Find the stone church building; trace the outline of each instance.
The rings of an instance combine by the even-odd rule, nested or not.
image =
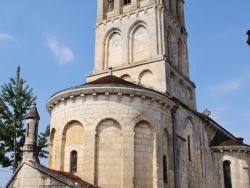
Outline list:
[[[197,112],[196,106],[195,85],[190,79],[187,46],[187,32],[185,28],[184,11],[184,0],[98,0],[96,31],[95,60],[94,69],[87,77],[87,83],[57,92],[47,100],[47,109],[51,116],[51,127],[48,168],[39,164],[38,160],[33,157],[30,142],[35,149],[36,141],[34,135],[30,141],[27,135],[24,150],[24,161],[6,186],[8,187],[92,187],[115,188],[250,188],[249,182],[250,146],[244,144],[242,138],[237,138],[209,117],[210,113],[207,109],[201,113]],[[39,115],[28,116],[27,130],[37,130]],[[30,181],[25,184],[29,176]]]

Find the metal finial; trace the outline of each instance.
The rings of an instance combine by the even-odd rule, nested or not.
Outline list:
[[[113,68],[111,67],[107,68],[109,69],[109,75],[113,75]]]

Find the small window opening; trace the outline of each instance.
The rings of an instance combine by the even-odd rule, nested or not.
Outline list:
[[[190,136],[188,136],[188,158],[190,162],[191,160],[191,149]]]
[[[131,0],[124,0],[124,5],[130,4],[131,2]]]
[[[224,161],[223,164],[223,168],[224,180],[224,184],[225,188],[232,188],[231,176],[230,161]]]
[[[114,9],[114,0],[109,0],[108,5],[108,11],[113,11]]]
[[[29,134],[29,122],[27,125],[26,131],[26,135],[28,138]]]
[[[77,171],[77,151],[73,150],[70,155],[70,172],[72,173],[76,173]]]
[[[163,157],[163,179],[164,183],[168,183],[167,172],[167,159],[165,154]]]
[[[35,124],[34,137],[36,138],[38,134],[38,124],[37,123]]]
[[[184,33],[183,26],[182,28],[181,26],[181,31],[180,29],[182,36]]]
[[[189,86],[187,90],[188,92],[188,96],[191,101],[193,99],[193,95],[192,91],[190,87]]]

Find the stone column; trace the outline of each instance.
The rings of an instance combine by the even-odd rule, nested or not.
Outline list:
[[[122,168],[123,173],[122,180],[122,187],[125,188],[132,188],[134,187],[133,183],[134,175],[134,132],[130,131],[125,131],[127,132],[123,132],[123,146],[122,165],[123,170]]]
[[[90,130],[85,132],[87,133],[85,134],[86,138],[86,142],[84,145],[84,149],[83,153],[84,153],[83,161],[84,159],[83,164],[84,168],[83,169],[83,174],[84,180],[85,180],[93,184],[94,184],[96,172],[95,173],[96,166],[95,168],[96,162],[96,141],[96,134],[94,130],[90,131]]]

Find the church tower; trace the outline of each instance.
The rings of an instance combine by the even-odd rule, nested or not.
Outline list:
[[[195,86],[189,77],[189,71],[187,47],[187,33],[185,28],[184,13],[184,0],[98,0],[98,6],[96,28],[95,64],[94,69],[87,77],[88,82],[104,76],[108,74],[108,68],[112,67],[114,75],[130,82],[168,94],[177,98],[184,103],[195,109]]]
[[[240,142],[232,135],[210,118],[206,111],[202,114],[196,111],[195,96],[195,84],[190,80],[187,50],[187,33],[185,28],[183,0],[98,0],[98,6],[96,28],[95,62],[94,69],[87,77],[87,83],[65,89],[54,94],[47,100],[47,109],[51,115],[50,132],[49,167],[57,171],[70,172],[95,185],[105,188],[178,188],[188,187],[197,188],[220,188],[225,176],[221,173],[226,168],[232,168],[235,173],[240,165],[236,160],[234,151],[239,154],[239,146],[244,146],[244,150],[248,151],[249,147]],[[243,187],[237,181],[245,182],[249,186],[248,175],[244,176],[246,180],[239,180],[233,179],[233,187]],[[244,159],[242,166],[248,168],[248,157],[244,151],[240,159]],[[229,156],[233,155],[233,161]]]

